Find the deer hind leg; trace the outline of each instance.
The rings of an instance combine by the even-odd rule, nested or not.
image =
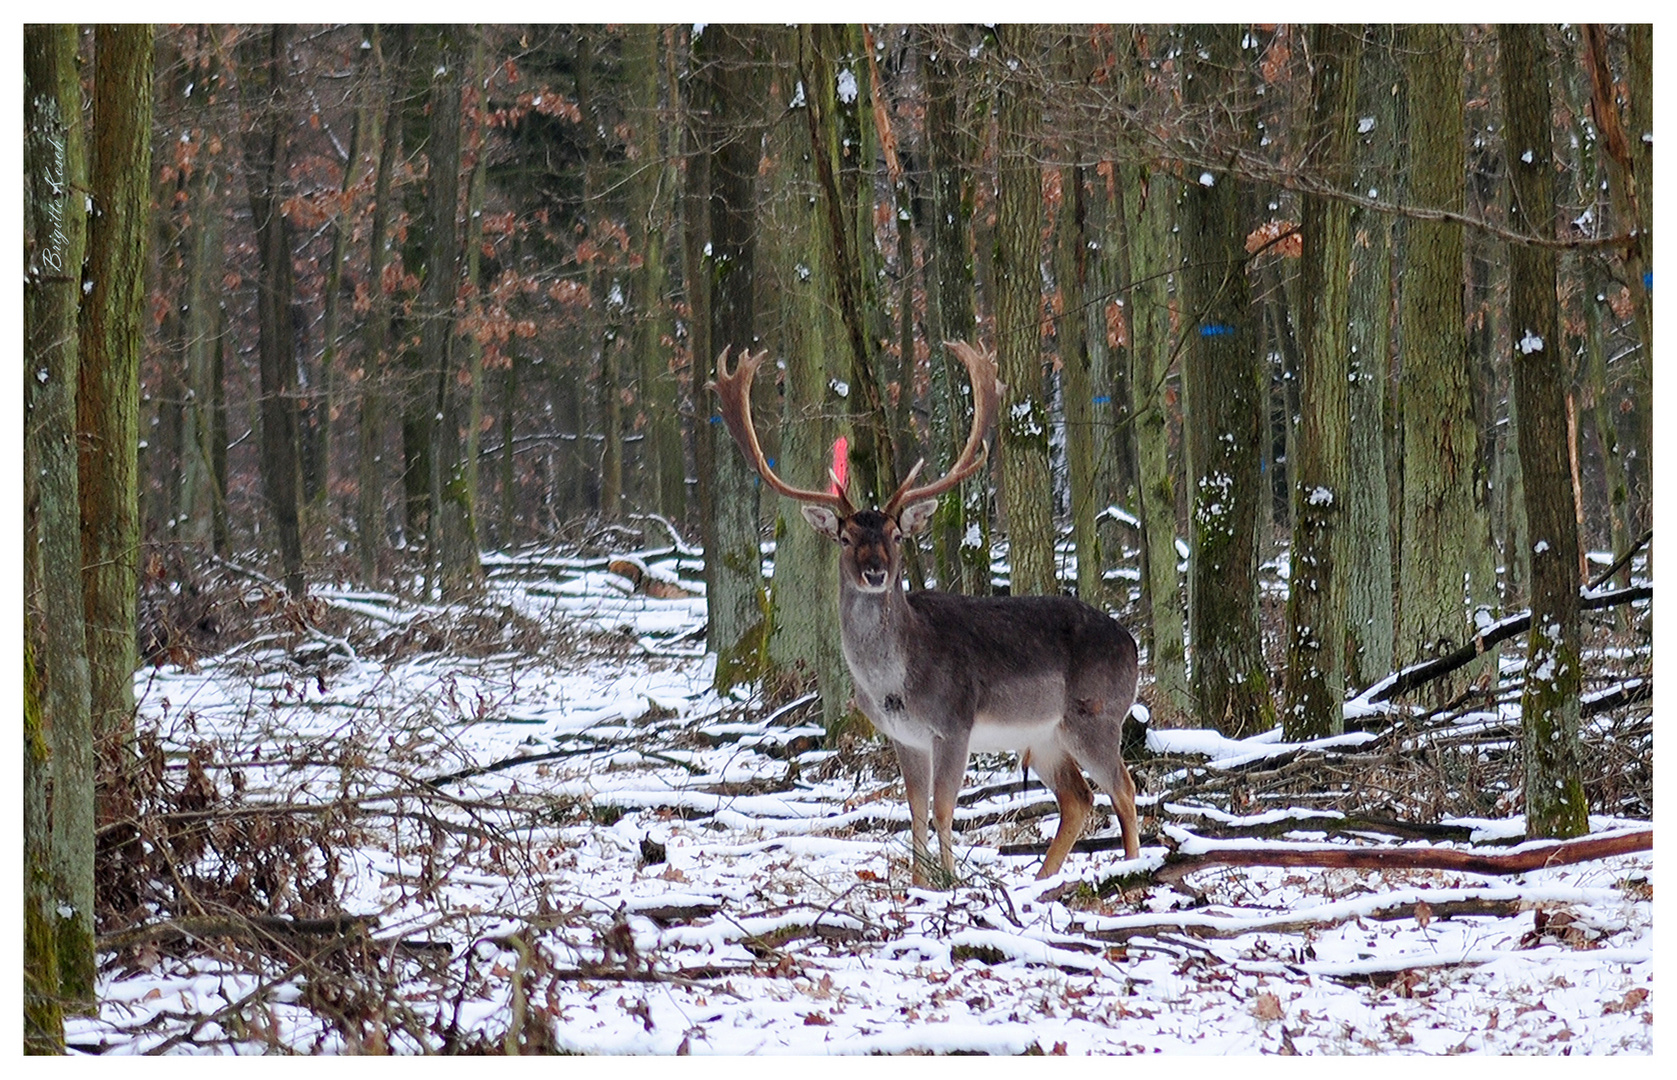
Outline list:
[[[1082,834],[1093,807],[1092,793],[1077,762],[1071,755],[1056,752],[1040,753],[1032,751],[1031,764],[1055,795],[1060,814],[1057,830],[1045,856],[1044,862],[1037,875],[1039,879],[1049,877],[1059,872],[1066,857]]]
[[[929,864],[928,835],[928,816],[932,769],[931,755],[927,751],[893,740],[904,782],[906,800],[909,806],[911,822],[911,879],[913,887],[926,888],[928,884],[926,871]]]
[[[1121,713],[1112,708],[1076,708],[1061,726],[1061,741],[1067,753],[1092,776],[1096,784],[1111,798],[1121,829],[1126,858],[1136,858],[1139,854],[1139,836],[1136,807],[1136,791],[1133,779],[1122,757],[1121,746],[1122,721],[1128,710],[1127,704]]]

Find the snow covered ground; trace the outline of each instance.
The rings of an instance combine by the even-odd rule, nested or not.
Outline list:
[[[141,720],[175,753],[212,746],[220,804],[349,822],[334,853],[339,914],[369,917],[355,963],[313,962],[203,932],[197,943],[106,956],[97,1017],[67,1022],[69,1043],[99,1053],[419,1052],[474,1047],[618,1054],[1094,1054],[1651,1053],[1654,1046],[1652,852],[1515,874],[1218,866],[1166,886],[1145,878],[1167,852],[1240,827],[1298,820],[1275,840],[1426,847],[1428,842],[1332,831],[1331,816],[1283,809],[1246,817],[1176,801],[1169,790],[1143,794],[1143,834],[1156,838],[1132,864],[1111,850],[1074,854],[1059,877],[1036,882],[1037,856],[1000,854],[1000,845],[1046,841],[1055,820],[1052,799],[999,754],[974,757],[957,823],[961,881],[947,893],[908,888],[906,813],[890,752],[863,740],[838,753],[823,748],[806,701],[772,710],[743,693],[724,701],[709,688],[712,661],[699,654],[702,598],[650,599],[594,563],[497,564],[488,610],[557,629],[554,651],[463,656],[421,652],[381,659],[365,643],[431,615],[372,594],[325,594],[368,629],[303,650],[260,641],[197,665],[140,673]],[[1152,732],[1154,752],[1203,756],[1209,769],[1288,751],[1273,734],[1236,744],[1208,732]],[[280,888],[265,902],[273,915],[327,916]],[[651,568],[696,590],[694,564],[668,552]],[[1476,839],[1517,837],[1519,821],[1477,821]],[[1646,827],[1646,822],[1599,820],[1596,831]]]

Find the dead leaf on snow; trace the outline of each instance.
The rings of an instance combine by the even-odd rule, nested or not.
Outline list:
[[[1602,1015],[1629,1012],[1639,1007],[1649,994],[1645,988],[1638,987],[1627,991],[1620,1000],[1608,1003],[1603,1007]]]

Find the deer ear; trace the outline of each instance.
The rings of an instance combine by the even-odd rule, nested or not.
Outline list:
[[[904,509],[898,516],[899,527],[905,535],[915,535],[922,531],[930,522],[939,502],[935,497],[914,503]]]
[[[800,509],[807,522],[818,531],[830,539],[837,540],[840,520],[832,508],[823,504],[803,504]]]

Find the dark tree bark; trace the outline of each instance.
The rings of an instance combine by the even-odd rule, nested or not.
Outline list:
[[[1076,596],[1095,606],[1105,606],[1104,559],[1096,528],[1097,513],[1104,508],[1103,492],[1099,488],[1098,456],[1105,443],[1096,427],[1096,393],[1086,304],[1089,290],[1091,236],[1087,228],[1088,216],[1085,188],[1091,176],[1083,166],[1086,142],[1069,108],[1050,121],[1059,133],[1062,164],[1059,169],[1060,202],[1056,209],[1054,239],[1054,275],[1061,304],[1056,323],[1073,546],[1076,554]],[[1055,48],[1057,67],[1069,88],[1083,85],[1090,79],[1094,58],[1081,34],[1065,34]]]
[[[454,569],[465,588],[476,589],[482,582],[480,527],[480,451],[484,414],[485,382],[483,345],[475,334],[463,334],[459,342],[467,355],[463,373],[467,383],[465,414],[460,426],[462,443],[451,496],[455,512],[460,564]],[[488,61],[484,27],[474,27],[468,86],[473,88],[472,97],[464,103],[474,120],[466,151],[472,163],[465,208],[464,277],[468,294],[465,304],[473,325],[481,323],[483,294],[482,267],[483,214],[487,163],[485,137],[487,129],[484,90],[488,77]]]
[[[854,424],[849,451],[854,487],[882,506],[897,483],[896,470],[881,382],[877,294],[878,248],[873,239],[872,220],[873,190],[871,129],[863,80],[853,65],[856,51],[852,27],[818,26],[803,28],[799,38],[800,74],[808,101],[803,111],[822,194],[817,211],[825,220],[829,266],[851,363],[847,381]],[[839,81],[847,72],[846,93],[839,94]]]
[[[630,291],[630,364],[638,379],[638,400],[649,448],[642,465],[651,472],[646,482],[646,503],[671,521],[680,522],[685,515],[686,489],[676,374],[671,365],[673,330],[667,298],[667,252],[673,224],[674,158],[663,143],[678,136],[666,126],[659,104],[660,39],[667,32],[655,26],[630,27],[625,40],[625,67],[629,74],[628,120],[632,160],[629,226],[631,249],[639,255],[640,266],[632,271]]]
[[[755,345],[756,180],[763,132],[761,70],[755,34],[743,28],[711,25],[695,41],[695,61],[700,77],[709,83],[706,145],[710,157],[708,210],[711,340],[717,351],[730,348],[735,356]],[[714,543],[707,538],[707,604],[710,621],[708,647],[718,655],[715,681],[719,691],[760,675],[767,642],[758,533],[757,477],[732,444],[722,424],[711,424],[703,436],[711,439],[713,496]]]
[[[149,217],[153,35],[150,26],[101,26],[95,33],[96,52],[89,184],[94,212],[89,230],[86,283],[81,307],[77,420],[83,592],[94,746],[112,753],[127,743],[133,721],[137,585],[140,531],[137,478],[139,363],[143,342],[146,225]],[[76,902],[60,921],[58,946],[65,998],[85,1005],[92,1000],[91,910]],[[68,838],[67,844],[92,846],[92,832]],[[77,866],[91,867],[93,851],[77,851]]]
[[[24,1052],[29,1055],[63,1054],[65,1050],[57,952],[53,924],[55,901],[47,794],[51,762],[42,732],[41,699],[32,646],[27,628],[25,633],[23,794],[24,896]]]
[[[824,487],[844,402],[832,389],[826,358],[842,353],[845,342],[831,314],[835,298],[823,248],[826,242],[820,218],[811,214],[812,200],[820,199],[806,127],[794,118],[771,129],[767,153],[777,168],[769,175],[760,234],[762,275],[771,281],[778,332],[765,343],[784,358],[783,411],[760,434],[778,440],[777,465],[781,475],[799,487]],[[824,729],[832,736],[838,735],[851,711],[846,706],[852,692],[836,630],[837,559],[839,547],[806,524],[793,501],[775,498],[776,549],[771,594],[773,617],[768,659],[800,687],[813,680],[821,699]],[[776,102],[796,100],[796,65],[777,63],[769,98]],[[795,49],[795,29],[776,43]],[[759,416],[776,416],[766,408]]]
[[[191,76],[195,85],[212,91],[193,95],[191,137],[197,141],[193,173],[186,190],[192,219],[186,230],[186,265],[183,322],[185,384],[188,392],[182,411],[182,458],[179,482],[179,537],[200,549],[225,552],[226,516],[224,470],[217,471],[217,459],[226,444],[218,441],[217,421],[224,393],[218,364],[223,320],[224,228],[226,189],[229,170],[208,103],[213,92],[221,92],[223,79],[216,50],[203,48]]]
[[[362,146],[367,137],[376,133],[376,87],[368,69],[374,60],[368,49],[358,61],[357,101],[340,181],[338,208],[330,223],[332,238],[323,287],[322,343],[317,375],[320,384],[308,404],[315,429],[304,477],[312,483],[304,495],[315,515],[324,518],[329,505],[333,436],[338,400],[342,273],[350,245],[350,229],[346,220],[350,215],[349,194],[362,171]]]
[[[426,566],[446,597],[458,597],[474,589],[483,577],[461,479],[462,442],[460,434],[462,404],[456,389],[459,372],[455,347],[455,303],[459,293],[461,266],[460,202],[462,76],[468,69],[457,27],[435,29],[435,59],[429,93],[428,170],[425,204],[425,275],[418,302],[420,369],[425,372],[424,397],[429,411],[423,426],[429,440],[426,458],[429,499]]]
[[[34,532],[25,539],[26,681],[25,780],[25,1047],[30,1052],[62,1052],[60,953],[72,964],[63,983],[74,1001],[86,1002],[93,983],[95,762],[83,589],[76,429],[80,357],[77,325],[87,228],[84,195],[88,181],[75,26],[27,26],[24,36],[26,241],[24,378],[29,405],[24,476],[35,497],[24,500]],[[45,680],[36,680],[34,643],[38,643]],[[65,906],[79,913],[67,921],[54,916]],[[48,726],[54,739],[50,757],[42,735]],[[50,818],[46,798],[50,778],[55,802]]]
[[[1652,104],[1652,29],[1646,22],[1627,25],[1626,79],[1622,95],[1627,101],[1627,117],[1617,104],[1621,95],[1611,69],[1607,28],[1599,24],[1584,25],[1586,69],[1591,80],[1591,108],[1608,172],[1611,202],[1618,231],[1632,233],[1632,241],[1622,251],[1618,270],[1632,303],[1632,318],[1641,347],[1634,363],[1635,399],[1650,410],[1636,430],[1635,452],[1637,483],[1633,484],[1633,527],[1638,531],[1651,526],[1653,445],[1651,420],[1653,333],[1651,301],[1651,236],[1653,189]]]
[[[1346,601],[1346,682],[1363,687],[1391,670],[1393,662],[1393,565],[1391,537],[1390,489],[1385,451],[1392,289],[1391,261],[1393,224],[1390,216],[1353,206],[1350,219],[1352,246],[1347,319],[1350,356],[1348,475],[1344,498],[1345,531],[1357,540],[1344,548]],[[1358,133],[1354,190],[1394,196],[1398,82],[1390,27],[1367,27],[1358,83],[1357,117],[1367,117],[1372,126]]]
[[[708,203],[710,156],[706,151],[703,122],[710,104],[710,81],[699,73],[704,58],[691,38],[687,42],[686,94],[679,94],[681,118],[678,128],[682,142],[680,211],[681,221],[682,288],[688,309],[688,400],[693,402],[695,421],[692,437],[692,453],[695,464],[696,488],[691,511],[696,517],[703,546],[708,550],[714,542],[714,463],[716,443],[708,431],[721,423],[712,395],[705,390],[719,349],[713,347],[711,328],[711,295],[705,251],[709,241]]]
[[[931,182],[930,264],[927,271],[932,367],[932,464],[942,475],[956,459],[970,426],[971,405],[962,365],[944,343],[950,340],[971,340],[976,334],[970,228],[973,212],[972,140],[963,106],[956,41],[934,40],[924,66],[926,89],[925,139]],[[940,590],[981,595],[989,591],[989,558],[987,496],[988,469],[943,496],[933,524],[934,568]]]
[[[383,280],[388,259],[388,232],[392,208],[392,176],[400,152],[402,131],[400,94],[392,93],[385,113],[381,135],[368,137],[381,145],[374,181],[372,214],[369,229],[368,284],[370,307],[361,331],[363,337],[357,453],[358,492],[356,517],[357,547],[364,581],[375,581],[385,535],[383,490],[385,479],[382,456],[386,441],[385,390],[390,338],[390,299]],[[369,34],[382,86],[387,67],[380,31],[375,26]]]
[[[1115,193],[1123,235],[1121,277],[1125,285],[1122,313],[1128,328],[1130,379],[1141,527],[1142,593],[1149,666],[1155,685],[1149,704],[1155,721],[1165,728],[1186,725],[1194,711],[1186,658],[1185,618],[1177,544],[1180,466],[1170,453],[1172,397],[1166,382],[1177,355],[1172,346],[1170,299],[1167,282],[1178,261],[1172,249],[1179,184],[1163,164],[1136,153],[1138,160],[1118,162]],[[1120,56],[1126,59],[1125,99],[1136,106],[1156,90],[1132,32],[1119,40]]]
[[[1556,255],[1552,248],[1513,244],[1509,252],[1513,379],[1518,408],[1517,432],[1531,550],[1529,556],[1533,628],[1529,635],[1522,708],[1527,836],[1565,839],[1588,832],[1588,806],[1583,787],[1578,730],[1581,684],[1579,542],[1570,465],[1565,393],[1572,373],[1561,342],[1556,289]],[[1504,133],[1511,187],[1508,222],[1519,231],[1544,238],[1554,235],[1556,222],[1548,55],[1540,27],[1527,24],[1501,25],[1499,62],[1506,119]]]
[[[259,257],[258,298],[261,438],[260,457],[263,492],[277,535],[287,591],[297,600],[305,596],[299,509],[300,475],[297,405],[297,355],[293,321],[294,281],[291,227],[282,210],[289,160],[285,85],[288,75],[287,27],[276,25],[265,30],[249,29],[239,46],[241,104],[244,117],[244,169]]]
[[[1284,738],[1300,741],[1343,731],[1346,534],[1350,354],[1348,341],[1349,285],[1352,248],[1349,204],[1306,193],[1302,209],[1303,254],[1300,272],[1302,357],[1301,415],[1295,464],[1294,516],[1288,613],[1287,704],[1283,719]],[[1305,166],[1334,190],[1347,187],[1354,135],[1361,28],[1319,25],[1311,30],[1312,98]]]
[[[1252,302],[1247,278],[1239,184],[1233,175],[1208,171],[1186,187],[1181,224],[1184,264],[1183,293],[1189,339],[1184,362],[1185,426],[1192,497],[1189,610],[1194,702],[1197,722],[1237,738],[1268,730],[1276,721],[1258,626],[1256,529],[1266,492],[1259,469],[1265,400],[1258,328],[1260,311]],[[1238,26],[1196,27],[1186,32],[1184,53],[1191,76],[1186,83],[1184,97],[1192,108],[1224,108],[1240,97],[1239,74],[1246,65]]]
[[[1397,656],[1404,663],[1446,653],[1459,643],[1473,608],[1493,608],[1496,595],[1485,507],[1478,423],[1474,414],[1464,329],[1462,225],[1450,221],[1412,220],[1407,223],[1404,277],[1399,295],[1402,344],[1403,492]],[[1409,81],[1409,195],[1417,205],[1460,213],[1465,199],[1465,138],[1462,78],[1463,49],[1459,28],[1429,25],[1406,28],[1399,43]],[[1461,691],[1466,678],[1437,685],[1440,703]]]
[[[1053,492],[1049,461],[1050,416],[1045,398],[1041,346],[1041,174],[1037,136],[1043,124],[1038,50],[1033,47],[1033,28],[998,27],[999,47],[1008,70],[998,72],[998,180],[996,242],[996,354],[1001,381],[1006,384],[998,424],[1001,491],[1007,530],[1012,593],[1017,595],[1058,593],[1054,553]]]

